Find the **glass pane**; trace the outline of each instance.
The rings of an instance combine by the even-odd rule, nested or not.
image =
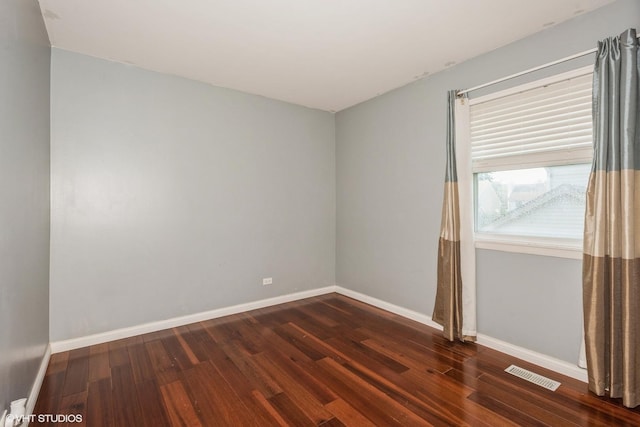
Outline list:
[[[582,239],[585,208],[585,195],[588,178],[591,168],[591,164],[579,164],[482,173],[475,174],[476,214],[476,231],[484,233]]]

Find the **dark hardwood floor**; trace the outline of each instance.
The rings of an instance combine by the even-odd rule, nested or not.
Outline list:
[[[625,409],[619,402],[595,397],[588,392],[585,384],[478,345],[446,342],[434,329],[342,296],[332,294],[52,355],[34,414],[82,414],[84,422],[69,425],[108,426],[311,426],[404,426],[437,425],[505,426],[509,425],[562,426],[578,425],[609,426],[640,425],[640,410]],[[512,363],[562,382],[558,391],[552,392],[503,372]]]

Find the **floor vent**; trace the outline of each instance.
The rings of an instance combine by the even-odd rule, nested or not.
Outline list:
[[[514,365],[510,365],[505,371],[506,372],[523,379],[545,388],[554,391],[559,387],[561,383],[550,379],[538,374],[532,372]]]

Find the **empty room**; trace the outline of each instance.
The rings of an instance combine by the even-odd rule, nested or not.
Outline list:
[[[90,0],[2,0],[0,14],[0,427],[53,425],[120,426],[635,426],[640,425],[640,160],[640,0]]]

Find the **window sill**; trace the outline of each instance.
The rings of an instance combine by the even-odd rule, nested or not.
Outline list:
[[[475,234],[475,248],[493,250],[506,252],[530,254],[537,255],[582,260],[583,256],[582,242],[569,239],[539,238],[524,236],[503,236],[480,234]]]

